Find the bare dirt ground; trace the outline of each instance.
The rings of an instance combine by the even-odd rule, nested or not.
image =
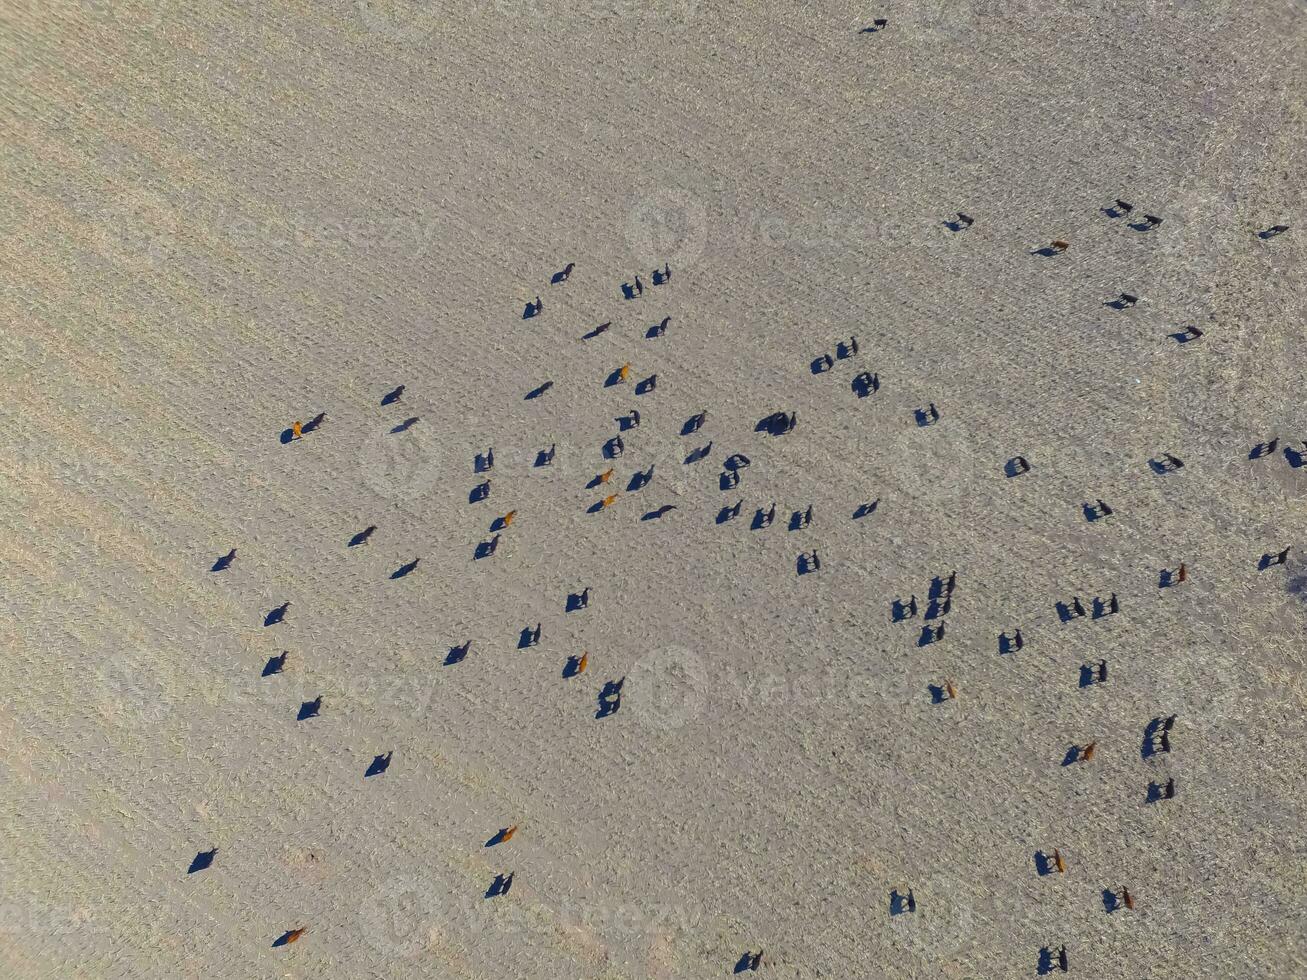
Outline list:
[[[5,191],[0,296],[4,612],[0,972],[9,977],[690,978],[729,976],[746,951],[766,950],[759,977],[1026,977],[1065,944],[1073,974],[1105,978],[1307,976],[1303,789],[1297,775],[1307,691],[1304,444],[1304,8],[1300,0],[865,4],[700,1],[141,3],[12,0],[2,6]],[[1119,613],[1059,622],[1055,602],[1115,595]],[[474,454],[495,447],[489,499],[471,504]],[[928,622],[930,580],[957,571],[950,608]],[[1145,757],[1145,725],[1174,713],[1169,750]],[[600,453],[632,407],[642,414],[617,460]],[[853,335],[860,351],[814,375],[811,362]],[[507,510],[518,511],[491,557],[472,556]],[[754,431],[773,411],[798,412],[791,434]],[[597,719],[601,689],[624,678],[618,711]],[[1067,871],[1040,876],[1034,854],[1057,847]],[[748,455],[738,487],[722,491],[723,460]],[[1081,664],[1108,660],[1107,683],[1080,687]],[[322,411],[325,424],[287,444],[282,430]],[[892,602],[916,595],[919,615],[891,623]],[[891,891],[911,889],[916,909],[891,915]],[[1092,742],[1092,760],[1063,766],[1069,747]],[[513,872],[509,894],[484,898],[495,875]],[[1091,523],[1081,507],[1102,498],[1114,513]],[[196,852],[218,848],[211,868],[187,874]],[[1185,466],[1159,475],[1148,462],[1165,452]],[[1288,563],[1258,571],[1259,558],[1288,546]],[[865,399],[851,389],[864,370],[880,380]],[[589,608],[566,612],[567,594],[587,587]],[[817,550],[821,568],[797,575],[799,554]],[[1003,464],[1020,454],[1032,471],[1007,479]],[[519,650],[520,631],[540,623],[540,644]],[[1129,218],[1105,212],[1118,195],[1137,206]],[[939,422],[919,428],[913,412],[934,403]],[[1123,885],[1135,908],[1105,909]],[[1176,798],[1145,802],[1170,777]],[[1184,561],[1187,582],[1158,587]],[[603,386],[628,361],[630,383]],[[931,703],[946,679],[959,697]]]

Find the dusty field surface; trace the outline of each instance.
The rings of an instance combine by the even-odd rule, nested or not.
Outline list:
[[[8,2],[2,5],[5,206],[0,214],[0,500],[4,619],[0,678],[0,974],[17,978],[723,978],[765,949],[757,976],[1009,978],[1051,970],[1104,979],[1307,976],[1307,796],[1299,776],[1307,695],[1307,411],[1304,402],[1304,3],[935,0],[918,4],[637,2]],[[632,408],[641,414],[615,459],[602,452]],[[788,434],[757,430],[771,412],[798,413]],[[1103,660],[1107,682],[1082,684],[1081,666]],[[1174,714],[1165,750],[1145,728]],[[473,558],[510,510],[493,555]],[[282,432],[326,412],[298,441]],[[956,584],[931,604],[933,577]]]

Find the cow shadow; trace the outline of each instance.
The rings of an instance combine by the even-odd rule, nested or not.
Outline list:
[[[688,465],[700,461],[708,456],[711,451],[713,443],[709,443],[693,450],[685,457],[684,465]]]
[[[604,719],[617,712],[620,707],[621,694],[624,678],[614,681],[607,681],[598,695],[598,706],[595,716],[597,720]]]
[[[390,580],[397,580],[405,577],[413,572],[418,566],[420,559],[418,558],[397,568],[390,576]]]
[[[891,917],[916,911],[915,898],[910,888],[906,895],[899,892],[897,888],[891,891],[889,899],[889,909]]]

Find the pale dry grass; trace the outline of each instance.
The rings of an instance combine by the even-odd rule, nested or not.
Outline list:
[[[12,977],[256,976],[654,978],[726,976],[745,950],[767,949],[766,976],[1030,976],[1041,945],[1067,945],[1074,973],[1105,977],[1282,977],[1304,972],[1302,792],[1292,774],[1304,716],[1304,471],[1246,455],[1263,438],[1307,439],[1298,339],[1304,313],[1301,5],[929,2],[879,12],[853,4],[427,4],[398,0],[265,5],[19,1],[0,12],[6,121],[0,345],[4,597],[3,969]],[[921,618],[891,625],[890,604],[958,570],[945,640],[918,648]],[[1059,624],[1053,602],[1116,592],[1120,614]],[[1099,211],[1120,195],[1166,223],[1143,235]],[[1144,725],[1175,712],[1172,753],[1141,760]],[[490,500],[469,505],[473,454],[496,447]],[[599,450],[633,406],[643,418],[612,463]],[[772,411],[798,411],[796,432],[768,439],[753,426]],[[814,377],[809,363],[853,334],[860,352]],[[718,490],[720,463],[735,451],[751,457],[737,490]],[[513,513],[492,558],[471,560],[495,517]],[[596,721],[598,691],[623,677],[621,710]],[[1068,871],[1038,878],[1032,854],[1057,847]],[[1109,683],[1078,689],[1079,665],[1105,658]],[[1101,891],[1125,885],[1137,908],[1105,914]],[[326,411],[324,427],[284,446],[281,430]],[[1147,783],[1173,776],[1178,798],[1145,806]],[[889,890],[912,887],[918,911],[890,917]],[[1258,556],[1289,545],[1290,565],[1257,573]],[[1184,561],[1190,581],[1159,590],[1158,573]],[[514,871],[509,896],[481,898],[496,873]],[[1116,513],[1089,525],[1080,506],[1101,497]],[[1062,768],[1067,748],[1093,742],[1094,759]],[[960,696],[932,705],[927,686],[947,678]],[[881,389],[859,400],[850,382],[866,369]],[[214,866],[187,877],[195,852],[217,846]],[[1184,470],[1160,477],[1146,463],[1168,452]],[[998,634],[1019,628],[1023,650],[1000,656]],[[591,586],[588,609],[564,613],[566,594]],[[796,555],[817,550],[821,570],[796,577]],[[618,286],[639,271],[644,297],[623,302]],[[540,646],[517,650],[518,632],[539,622]],[[1020,453],[1033,469],[1009,481],[1001,467]],[[1192,323],[1206,333],[1186,346],[1166,336]],[[918,429],[912,412],[934,403],[939,424]],[[296,723],[298,706],[321,695],[321,716]],[[977,221],[961,233],[942,226],[961,208]],[[1058,238],[1071,247],[1047,260],[1029,252]],[[1124,291],[1142,297],[1130,311],[1101,305]],[[1281,221],[1294,229],[1267,243],[1253,233]],[[267,658],[286,650],[286,671],[262,678]],[[563,664],[586,651],[587,671],[564,679]],[[372,757],[389,752],[389,771],[363,779]],[[294,946],[270,948],[277,935],[308,925]],[[265,629],[264,615],[288,600],[286,622]],[[718,526],[718,510],[743,499],[740,518]],[[658,375],[657,391],[636,397],[631,381]],[[519,824],[512,841],[484,847],[498,828]],[[811,504],[812,526],[786,529]],[[774,503],[774,525],[748,529]]]

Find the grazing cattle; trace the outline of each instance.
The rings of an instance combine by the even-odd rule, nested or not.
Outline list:
[[[731,471],[737,471],[751,465],[750,459],[742,453],[736,453],[727,458],[724,464],[724,468]]]
[[[851,383],[852,390],[861,398],[865,397],[878,391],[880,387],[879,375],[871,372],[864,371],[854,377]]]

